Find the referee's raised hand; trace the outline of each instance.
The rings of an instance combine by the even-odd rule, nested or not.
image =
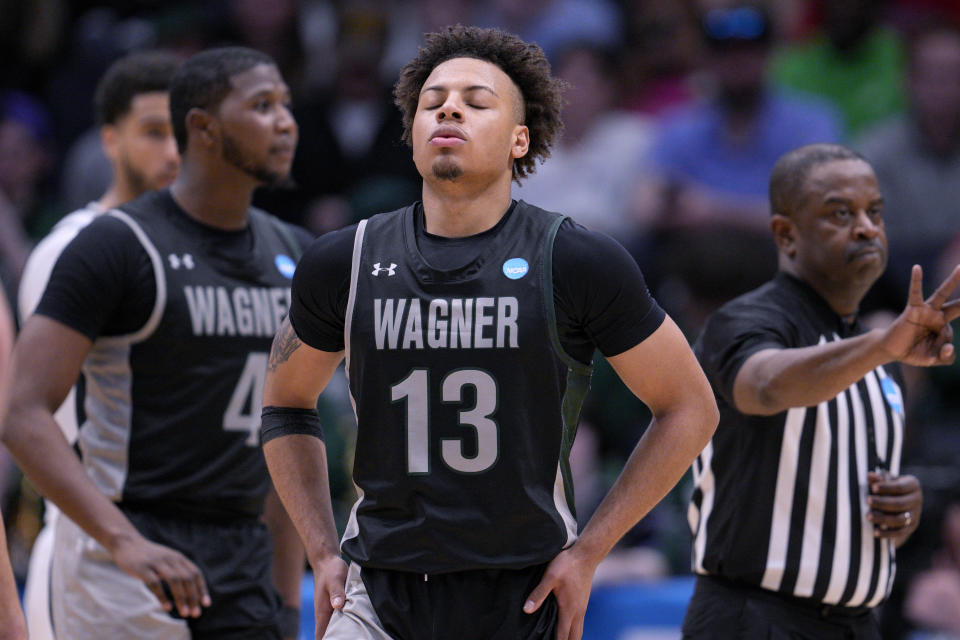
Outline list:
[[[182,618],[196,618],[202,614],[202,607],[210,606],[211,600],[203,575],[199,568],[182,554],[168,547],[154,543],[142,537],[123,537],[111,550],[111,555],[118,566],[127,573],[143,581],[150,590],[158,598],[165,611],[171,611],[174,607]]]
[[[960,316],[960,299],[949,300],[951,294],[960,282],[960,264],[955,268],[930,297],[924,300],[922,292],[922,268],[915,264],[912,269],[907,304],[904,310],[886,330],[883,341],[884,348],[898,361],[917,366],[947,365],[954,362],[956,355],[952,342],[953,332],[950,322]]]

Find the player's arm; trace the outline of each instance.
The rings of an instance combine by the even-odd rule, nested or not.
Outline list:
[[[82,364],[91,346],[91,340],[85,335],[57,321],[42,315],[33,315],[24,326],[13,351],[10,405],[4,421],[2,438],[20,467],[43,495],[54,501],[61,510],[103,546],[123,570],[144,581],[167,610],[175,604],[182,617],[197,617],[210,602],[203,577],[198,568],[180,553],[146,540],[115,505],[90,480],[52,415],[77,379]],[[164,592],[163,582],[168,585],[173,597],[173,604]]]
[[[304,549],[295,527],[275,491],[272,487],[266,498],[263,520],[269,531],[273,548],[272,571],[273,580],[282,599],[281,630],[285,639],[293,640],[298,637],[299,630],[301,587],[304,571]]]
[[[559,228],[554,247],[554,297],[557,307],[558,332],[572,344],[584,333],[605,356],[628,388],[649,407],[654,417],[615,483],[589,521],[577,542],[552,560],[540,584],[533,590],[524,611],[535,611],[552,590],[559,604],[557,640],[576,640],[580,637],[595,567],[622,537],[673,487],[712,436],[719,419],[713,393],[682,332],[649,295],[642,273],[630,254],[613,239],[566,222]]]
[[[126,223],[103,215],[76,234],[58,258],[36,313],[26,321],[14,349],[11,403],[3,424],[3,439],[24,472],[44,495],[52,500],[72,519],[103,546],[122,570],[144,581],[165,608],[172,609],[174,602],[182,616],[199,616],[202,606],[210,603],[200,569],[178,552],[145,540],[112,502],[91,482],[52,416],[75,381],[95,337],[102,334],[108,325],[118,333],[132,332],[147,320],[139,312],[153,308],[154,295],[152,262]],[[173,598],[165,594],[164,582]]]
[[[8,553],[2,517],[0,517],[0,619],[3,623],[0,627],[0,640],[27,640],[27,631],[23,613],[20,606],[18,593]],[[10,364],[9,360],[14,337],[14,328],[10,311],[2,289],[0,289],[0,415],[3,414],[6,392],[10,378],[9,374]]]
[[[907,306],[897,319],[886,329],[875,329],[859,336],[809,347],[781,349],[775,348],[762,349],[747,358],[736,375],[733,386],[733,401],[739,411],[747,414],[772,415],[794,407],[813,406],[834,397],[878,366],[897,360],[919,366],[928,366],[952,363],[955,357],[950,322],[960,314],[957,302],[947,302],[949,296],[960,281],[960,267],[956,268],[928,299],[922,299],[922,275],[919,265],[912,270]]]
[[[528,613],[536,610],[551,590],[557,598],[560,610],[558,621],[558,640],[579,639],[593,575],[597,566],[624,534],[651,510],[681,478],[694,459],[706,445],[717,426],[718,412],[712,391],[683,334],[668,316],[652,335],[635,347],[607,359],[628,388],[650,408],[654,418],[632,453],[620,475],[587,524],[577,542],[554,559],[540,584],[531,594],[525,609]]]
[[[651,411],[653,419],[632,453],[620,476],[585,528],[578,543],[599,559],[605,556],[619,539],[655,506],[676,484],[710,440],[717,426],[719,415],[712,390],[685,337],[668,315],[661,325],[650,337],[623,353],[607,359],[624,383]]]
[[[344,589],[346,565],[341,558],[331,501],[325,443],[315,409],[319,395],[331,379],[344,354],[318,350],[300,341],[287,318],[282,324],[272,346],[264,390],[263,447],[266,460],[276,491],[295,526],[305,547],[307,558],[314,571],[317,638],[321,637],[334,608],[340,608],[345,600]]]

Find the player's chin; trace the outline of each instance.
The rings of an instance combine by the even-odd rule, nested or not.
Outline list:
[[[292,184],[291,173],[291,163],[287,162],[280,163],[274,162],[264,164],[256,174],[264,186],[273,188],[287,186]]]
[[[291,171],[293,162],[293,156],[284,154],[271,158],[272,161],[268,163],[268,170],[282,178],[288,178]]]
[[[176,178],[176,173],[172,174],[165,174],[154,178],[148,182],[148,189],[154,191],[164,189],[170,186]]]
[[[463,168],[460,162],[455,158],[443,155],[435,159],[432,165],[431,169],[434,179],[443,180],[454,181],[463,174]]]

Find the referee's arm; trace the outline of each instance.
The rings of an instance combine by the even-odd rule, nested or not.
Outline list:
[[[947,302],[948,297],[960,281],[960,266],[953,272],[927,300],[922,299],[922,275],[919,267],[913,268],[906,308],[887,329],[875,329],[859,336],[802,348],[764,349],[748,357],[736,375],[733,386],[733,401],[739,411],[746,414],[773,415],[794,407],[814,406],[831,399],[877,367],[895,360],[916,366],[933,366],[953,363],[955,357],[950,322],[960,316],[960,304],[956,301]]]
[[[300,536],[315,577],[315,601],[317,637],[321,637],[334,608],[342,607],[345,600],[344,589],[347,567],[340,555],[337,532],[331,504],[326,449],[315,413],[317,399],[332,377],[345,353],[321,351],[301,342],[287,317],[283,322],[273,343],[269,359],[264,391],[263,451],[275,489]]]

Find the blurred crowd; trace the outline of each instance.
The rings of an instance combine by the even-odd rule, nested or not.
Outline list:
[[[877,323],[903,307],[910,265],[921,263],[929,284],[960,261],[960,0],[774,0],[748,3],[719,0],[119,0],[0,0],[0,282],[13,299],[29,249],[65,214],[100,196],[112,176],[93,118],[93,88],[108,64],[130,51],[159,48],[185,56],[209,46],[234,43],[261,49],[277,61],[293,92],[293,108],[301,133],[290,185],[257,194],[257,205],[318,235],[418,199],[420,185],[390,92],[401,67],[415,52],[423,33],[458,23],[500,27],[542,45],[557,75],[568,83],[564,135],[548,161],[514,190],[514,197],[566,214],[621,241],[637,257],[654,295],[693,340],[707,314],[723,302],[767,280],[777,265],[768,227],[767,180],[775,159],[792,148],[812,142],[843,142],[866,156],[879,177],[890,244],[889,269],[861,309]],[[960,637],[960,365],[908,374],[908,421],[904,465],[925,484],[924,524],[903,551],[895,598],[882,611],[889,638]],[[650,415],[600,359],[574,451],[579,516],[584,522],[631,450]],[[690,571],[685,509],[690,484],[684,483],[631,533],[617,561],[601,571],[598,579],[651,578]],[[353,501],[349,457],[353,421],[345,385],[326,394],[321,407],[341,516]],[[0,458],[0,477],[15,564],[22,569],[39,521],[39,501],[6,458]]]

